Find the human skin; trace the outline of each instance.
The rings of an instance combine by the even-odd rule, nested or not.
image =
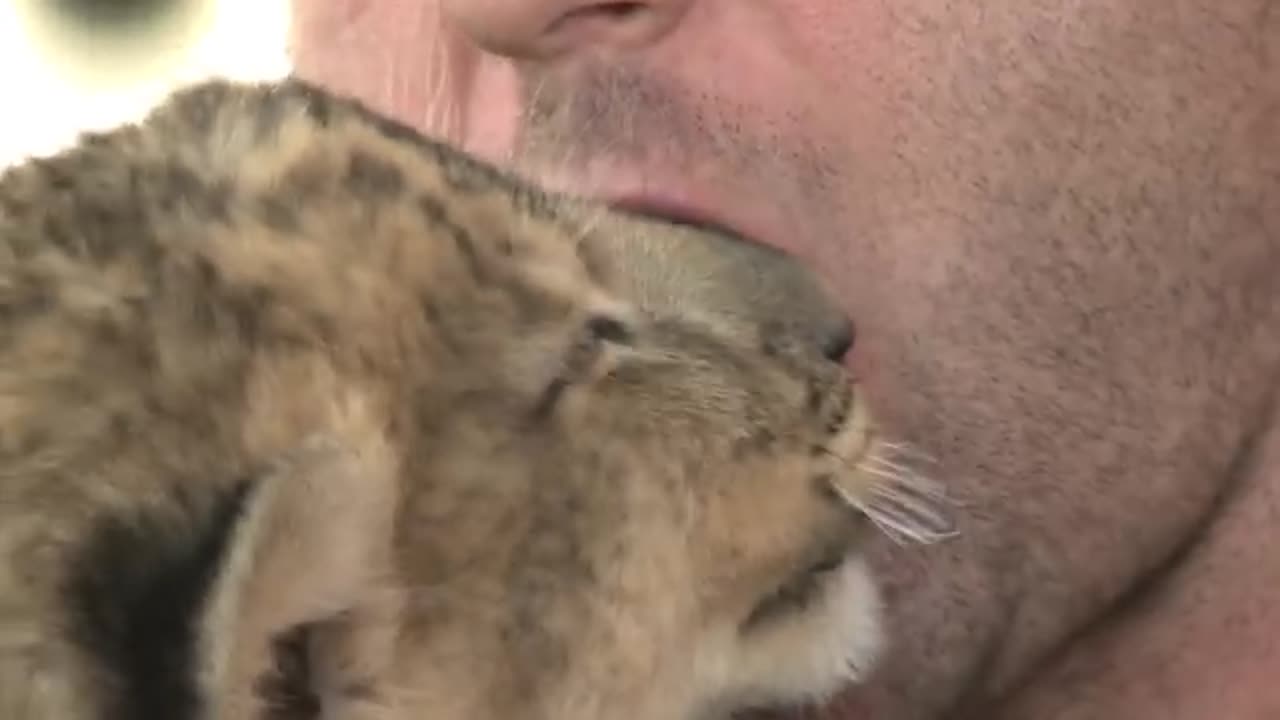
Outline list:
[[[891,428],[938,459],[933,471],[959,500],[956,539],[929,547],[876,544],[870,549],[877,578],[886,588],[891,649],[877,673],[820,714],[833,719],[1271,718],[1280,714],[1280,601],[1280,429],[1275,404],[1280,374],[1280,3],[1263,0],[1076,0],[1072,2],[953,2],[941,0],[659,0],[628,3],[556,0],[303,0],[297,6],[295,58],[299,71],[568,190],[704,216],[801,255],[834,284],[859,328],[852,361]]]

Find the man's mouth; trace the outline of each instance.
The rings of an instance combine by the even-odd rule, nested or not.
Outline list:
[[[747,284],[756,284],[755,291],[745,291],[744,297],[773,304],[773,320],[792,327],[809,326],[824,355],[852,369],[852,325],[835,305],[835,297],[817,289],[823,281],[813,271],[813,266],[776,241],[777,232],[771,237],[757,229],[776,229],[765,223],[750,227],[744,223],[734,222],[708,208],[714,207],[675,195],[656,195],[652,193],[624,194],[604,197],[612,208],[628,214],[697,229],[728,238],[736,249],[725,249],[738,259],[745,270],[740,279],[750,278]],[[807,306],[809,311],[782,316],[776,312],[781,309],[797,310]]]
[[[723,218],[693,204],[670,198],[653,196],[633,196],[614,198],[609,203],[614,209],[675,224],[728,235],[743,240],[772,247],[761,239],[750,235]]]

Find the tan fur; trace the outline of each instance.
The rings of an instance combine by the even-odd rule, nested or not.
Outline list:
[[[865,668],[880,645],[874,588],[855,556],[878,483],[865,466],[879,456],[867,410],[838,366],[817,353],[814,339],[844,321],[811,280],[786,258],[712,235],[618,215],[543,194],[317,90],[292,82],[276,86],[205,85],[179,93],[138,126],[91,138],[59,156],[27,163],[0,178],[0,716],[14,718],[135,718],[171,664],[149,664],[128,647],[187,626],[137,598],[194,586],[200,543],[225,538],[207,583],[190,599],[192,707],[164,709],[173,716],[227,719],[307,716],[287,702],[271,713],[271,677],[316,694],[326,719],[698,718],[752,703],[819,697]],[[808,578],[819,584],[803,600],[755,617],[778,590]],[[806,569],[833,554],[847,559],[826,576]],[[240,490],[244,500],[220,527],[217,519]]]

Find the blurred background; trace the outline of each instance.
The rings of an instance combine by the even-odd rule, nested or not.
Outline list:
[[[32,154],[47,154],[72,141],[79,131],[112,126],[139,116],[176,85],[213,75],[245,79],[266,79],[286,75],[290,67],[287,50],[290,22],[289,0],[0,0],[0,64],[4,85],[0,108],[0,168]]]

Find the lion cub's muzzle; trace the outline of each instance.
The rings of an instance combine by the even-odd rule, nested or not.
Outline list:
[[[863,514],[877,527],[897,542],[933,543],[954,535],[948,501],[941,485],[923,472],[932,460],[905,443],[892,441],[879,429],[863,393],[853,380],[837,383],[832,391],[828,441],[817,453],[822,456],[818,462],[826,467],[820,476],[832,493],[851,508]]]

